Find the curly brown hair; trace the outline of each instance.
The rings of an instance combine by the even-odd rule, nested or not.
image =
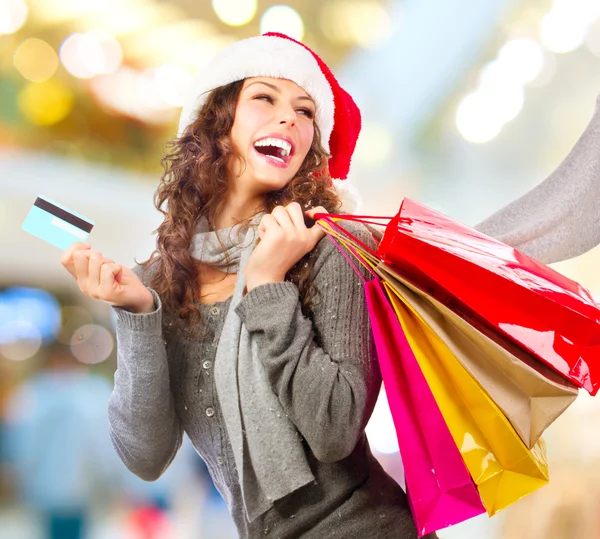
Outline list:
[[[201,314],[196,303],[201,295],[198,261],[192,257],[190,247],[200,218],[206,217],[212,224],[225,205],[229,174],[228,162],[233,158],[243,160],[234,150],[230,137],[237,103],[244,81],[240,80],[212,91],[193,124],[187,128],[183,135],[167,143],[167,152],[161,161],[164,171],[154,199],[155,207],[165,216],[157,231],[157,248],[146,262],[140,263],[145,275],[149,275],[149,284],[160,296],[166,316],[175,327],[189,330],[203,327]],[[315,133],[311,147],[302,165],[293,179],[282,189],[267,193],[265,197],[265,211],[270,212],[277,206],[296,201],[304,208],[322,206],[331,213],[337,212],[341,205],[340,199],[331,188],[331,180],[327,171],[327,154],[322,146],[319,129],[315,123]],[[315,293],[310,277],[314,262],[309,252],[288,273],[287,278],[299,287],[304,314],[310,317]]]

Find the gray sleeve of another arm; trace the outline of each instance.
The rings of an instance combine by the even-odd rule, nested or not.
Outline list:
[[[575,257],[588,251],[600,243],[600,97],[592,119],[570,153],[554,172],[535,188],[497,212],[475,227],[480,231],[499,240],[544,263],[551,263]]]

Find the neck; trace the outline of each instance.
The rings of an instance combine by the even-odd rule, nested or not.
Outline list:
[[[240,192],[240,190],[230,189],[223,210],[217,218],[214,225],[217,230],[231,227],[242,221],[249,219],[264,208],[264,196],[253,194]]]

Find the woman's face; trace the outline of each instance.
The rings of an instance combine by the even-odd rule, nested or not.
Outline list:
[[[231,137],[234,148],[243,159],[242,163],[237,160],[232,160],[232,172],[236,187],[242,187],[254,194],[262,194],[282,188],[295,176],[302,164],[311,146],[314,135],[314,118],[316,111],[315,103],[301,87],[289,80],[265,77],[254,77],[245,80],[237,103]]]

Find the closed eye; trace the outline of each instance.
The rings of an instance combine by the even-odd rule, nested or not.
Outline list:
[[[297,110],[299,112],[306,116],[310,119],[313,119],[315,114],[314,113],[311,109],[305,108],[301,108]]]
[[[274,104],[274,98],[271,96],[267,94],[258,94],[254,96],[253,99],[262,100],[266,101],[272,104],[273,102]]]

